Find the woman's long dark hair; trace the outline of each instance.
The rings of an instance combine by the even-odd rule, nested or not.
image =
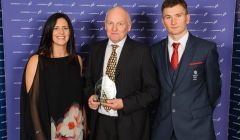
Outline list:
[[[74,32],[73,27],[71,23],[70,19],[66,14],[62,13],[54,13],[48,18],[44,26],[43,30],[39,47],[37,52],[35,52],[39,55],[42,55],[47,57],[51,57],[52,52],[53,54],[52,44],[53,40],[52,39],[53,30],[56,23],[59,18],[64,18],[67,22],[70,30],[70,34],[69,41],[67,43],[67,52],[69,55],[70,56],[75,56],[76,52],[75,43]]]

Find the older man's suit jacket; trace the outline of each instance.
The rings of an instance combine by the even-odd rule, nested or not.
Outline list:
[[[115,80],[117,91],[117,98],[122,98],[123,100],[124,107],[122,110],[118,110],[117,128],[118,130],[119,140],[150,140],[150,129],[148,105],[159,97],[159,86],[157,81],[157,77],[156,73],[151,56],[150,49],[149,47],[144,47],[140,44],[127,37],[124,45],[117,65],[116,72],[116,80]],[[103,68],[105,52],[108,40],[105,40],[93,46],[93,47],[90,53],[87,74],[87,87],[85,92],[88,96],[88,97],[94,93],[94,86],[103,74]],[[95,132],[96,121],[97,115],[96,111],[92,111],[90,124],[91,128],[90,137],[91,140]]]

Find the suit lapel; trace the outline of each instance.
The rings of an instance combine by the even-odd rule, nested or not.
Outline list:
[[[160,65],[162,65],[163,70],[163,74],[166,80],[170,87],[171,87],[173,86],[170,75],[169,70],[168,64],[169,62],[168,45],[167,45],[168,43],[167,38],[163,43],[162,45],[163,49],[163,51],[158,51],[163,54],[159,56],[163,58],[160,60],[163,60]]]
[[[190,33],[189,36],[186,46],[186,47],[181,60],[179,70],[177,76],[177,78],[175,82],[175,88],[179,88],[178,87],[180,84],[189,67],[189,65],[192,59],[193,55],[195,51],[195,48],[192,40],[192,36]]]
[[[121,70],[125,65],[124,63],[128,62],[128,59],[131,54],[131,50],[132,46],[131,40],[128,36],[123,46],[118,62],[116,68],[116,82]]]
[[[100,69],[98,72],[98,75],[97,75],[99,78],[103,76],[103,67],[104,63],[105,53],[107,45],[107,41],[105,42],[100,46],[99,47],[98,54],[97,52],[98,58],[97,56],[98,61],[99,62],[95,64],[99,65],[96,67]]]

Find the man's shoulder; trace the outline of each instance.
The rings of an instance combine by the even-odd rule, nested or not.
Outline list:
[[[152,48],[153,50],[159,48],[163,48],[163,46],[166,46],[167,40],[167,38],[165,38],[159,41],[160,42],[155,43],[151,46],[151,50]]]
[[[139,49],[140,49],[140,50],[144,48],[148,48],[147,47],[146,43],[141,42],[130,38],[131,37],[128,37],[125,42],[124,45],[125,46],[126,46],[130,49],[131,48],[132,49],[136,49],[134,50]]]
[[[216,46],[216,43],[212,41],[204,39],[200,37],[192,35],[189,36],[190,41],[193,41],[194,43],[201,44],[203,46]]]
[[[105,40],[100,40],[99,42],[99,40],[92,43],[91,42],[91,46],[95,46],[98,47],[96,46],[106,45],[108,41],[108,39],[103,39]]]
[[[145,46],[145,43],[143,43],[139,41],[132,39],[129,37],[128,36],[125,43],[128,45],[131,44],[131,45],[140,46]]]
[[[95,41],[89,45],[90,51],[92,51],[96,50],[101,47],[104,46],[106,46],[108,41],[108,39],[103,39],[105,40]]]

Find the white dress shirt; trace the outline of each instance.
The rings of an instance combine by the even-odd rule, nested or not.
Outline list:
[[[120,46],[116,49],[117,57],[117,64],[122,50],[122,49],[127,37],[124,38],[124,39],[117,43],[114,43],[109,39],[106,49],[105,54],[104,60],[103,73],[103,77],[106,76],[106,70],[109,58],[110,58],[112,51],[112,46],[110,45],[116,45]],[[105,82],[104,82],[102,83],[106,83],[106,81],[107,81],[108,84],[102,84],[102,89],[104,88],[105,90],[110,89],[108,93],[112,93],[111,96],[111,97],[116,98],[116,90],[111,89],[111,87],[115,87],[111,84],[115,84],[113,82],[109,82],[109,81],[110,80],[105,80]],[[117,111],[116,110],[112,110],[112,109],[108,111],[105,110],[104,107],[100,106],[98,109],[98,112],[105,115],[110,116],[112,116],[117,117],[118,115]],[[108,87],[103,86],[105,85],[108,85]],[[112,91],[114,92],[111,92]]]
[[[174,40],[169,36],[168,37],[168,45],[169,59],[171,63],[171,58],[173,53],[173,49],[174,50],[172,46],[173,43],[180,43],[180,46],[178,48],[178,61],[179,63],[186,47],[186,44],[189,36],[189,32],[187,32],[183,37],[176,41]]]
[[[116,49],[117,57],[117,62],[118,62],[122,49],[124,44],[126,40],[126,36],[124,39],[117,43],[116,44],[114,43],[109,39],[106,49],[105,53],[104,62],[103,71],[103,75],[107,74],[106,73],[107,64],[112,52],[112,46],[110,45],[116,45],[120,46]]]

